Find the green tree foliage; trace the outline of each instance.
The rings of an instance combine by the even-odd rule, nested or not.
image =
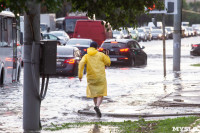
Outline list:
[[[71,11],[78,11],[87,12],[87,15],[91,18],[92,18],[94,13],[97,19],[98,18],[104,20],[108,23],[108,22],[112,25],[113,29],[119,28],[119,27],[128,25],[132,26],[136,26],[137,24],[137,17],[145,13],[148,13],[148,7],[152,7],[155,4],[158,9],[162,9],[163,7],[163,3],[162,5],[161,0],[38,0],[36,1],[40,2],[42,7],[46,8],[47,11],[55,11],[62,7],[62,5],[64,2],[71,2],[72,6]],[[29,0],[0,0],[0,4],[4,6],[0,6],[0,11],[4,10],[6,6],[6,8],[8,8],[16,14],[21,13],[25,10],[27,12],[29,11],[26,7],[26,2]]]
[[[109,22],[112,26],[113,29],[116,29],[122,26],[133,26],[133,27],[137,25],[137,19],[138,17],[146,12],[147,13],[149,11],[147,7],[152,7],[154,3],[158,9],[164,8],[160,0],[114,0],[116,1],[110,0],[67,0],[72,3],[72,11],[77,11],[77,9],[80,11],[87,12],[89,17],[92,18],[94,13],[96,17],[96,18],[104,20],[107,22]]]
[[[24,10],[26,12],[28,12],[29,9],[27,9],[26,3],[31,0],[0,0],[0,11],[2,11],[8,8],[15,14],[23,14]],[[47,11],[50,11],[55,12],[61,7],[63,2],[65,1],[63,0],[35,0],[40,3],[41,3],[41,7],[46,8]]]

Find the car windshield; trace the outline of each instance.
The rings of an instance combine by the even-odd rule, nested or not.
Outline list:
[[[148,28],[144,28],[147,30],[145,31],[150,31],[150,29]]]
[[[88,40],[69,40],[67,43],[67,45],[85,45],[90,46],[90,41]]]
[[[114,29],[113,34],[120,34],[120,31],[115,30]]]
[[[152,33],[162,33],[162,30],[152,30]]]
[[[40,24],[41,31],[43,31],[47,30],[48,26],[44,24]]]
[[[63,36],[63,33],[61,32],[49,32],[52,34],[56,36]]]
[[[125,35],[129,33],[128,32],[127,30],[122,30],[122,31]]]
[[[166,28],[167,31],[172,31],[172,29],[170,28]]]
[[[106,49],[115,48],[125,48],[128,46],[124,43],[118,42],[106,42],[104,43],[103,43],[101,47]]]
[[[71,48],[64,48],[64,46],[60,46],[62,47],[57,47],[57,55],[61,56],[70,55],[72,56],[73,54],[73,49]]]
[[[134,30],[131,31],[132,34],[136,34],[136,31]]]
[[[142,29],[137,29],[139,33],[140,32],[144,32],[144,30]]]
[[[74,32],[75,27],[76,23],[77,20],[85,20],[87,19],[66,19],[65,22],[65,31],[68,33],[72,32],[70,33]]]

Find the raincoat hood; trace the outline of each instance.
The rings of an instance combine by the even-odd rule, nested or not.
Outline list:
[[[96,54],[97,53],[99,52],[94,48],[93,47],[89,47],[87,50],[88,55],[91,55],[92,56]]]

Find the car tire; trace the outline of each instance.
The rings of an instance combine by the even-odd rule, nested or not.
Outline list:
[[[21,70],[21,68],[18,68],[17,78],[17,82],[19,82],[20,78]]]
[[[147,57],[144,61],[144,65],[147,65]]]
[[[61,45],[61,44],[58,40],[57,45]]]
[[[76,64],[73,72],[73,76],[78,76],[78,65]]]

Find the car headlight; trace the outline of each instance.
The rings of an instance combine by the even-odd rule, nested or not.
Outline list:
[[[157,36],[161,37],[163,35],[160,34]]]

